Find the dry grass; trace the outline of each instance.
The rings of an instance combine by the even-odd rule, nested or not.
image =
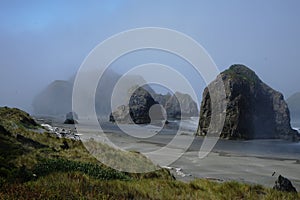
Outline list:
[[[45,177],[42,177],[35,181],[31,181],[23,184],[15,184],[4,187],[0,193],[0,199],[205,199],[209,200],[246,199],[251,199],[255,200],[260,199],[289,199],[291,200],[300,199],[300,194],[284,193],[264,188],[258,185],[248,185],[235,182],[218,183],[206,180],[197,180],[187,183],[172,180],[152,179],[148,179],[125,181],[118,180],[102,181],[92,178],[84,174],[76,172],[70,172],[68,173],[53,173]]]

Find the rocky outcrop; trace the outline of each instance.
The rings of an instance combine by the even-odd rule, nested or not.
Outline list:
[[[0,134],[6,135],[10,135],[9,131],[7,131],[0,123]]]
[[[170,93],[164,94],[158,94],[154,92],[155,93],[150,93],[156,102],[157,101],[160,105],[164,106],[164,108],[166,107],[166,103],[168,102],[171,97],[172,99],[172,95]],[[147,90],[148,92],[148,89]]]
[[[155,104],[159,104],[152,97],[148,91],[141,87],[138,87],[132,94],[129,101],[129,105],[122,105],[118,107],[116,111],[112,112],[109,119],[112,122],[128,123],[132,122],[136,124],[147,124],[151,122],[151,119],[149,115],[150,108]]]
[[[223,72],[204,90],[203,95],[200,112],[200,118],[197,133],[199,135],[206,135],[209,127],[211,116],[211,104],[212,100],[208,89],[209,86],[211,92],[218,92],[214,85],[218,79],[223,81],[226,95],[225,100],[227,104],[226,107],[225,123],[222,131],[220,137],[230,139],[244,139],[267,138],[279,138],[296,140],[298,136],[297,132],[292,129],[290,125],[290,116],[288,107],[284,99],[282,94],[276,91],[261,81],[255,73],[244,65],[233,65],[228,69]]]
[[[129,123],[131,118],[130,115],[129,110],[129,106],[121,105],[122,106],[118,106],[117,109],[112,112],[109,117],[109,121],[112,122],[125,123]]]
[[[194,101],[193,100],[190,95],[181,93],[179,92],[175,92],[175,94],[170,97],[166,102],[164,105],[167,113],[168,118],[173,118],[180,119],[181,117],[185,118],[189,117],[198,116],[199,114],[198,108],[196,102]]]
[[[296,93],[291,96],[287,99],[287,103],[291,114],[291,117],[295,120],[299,120],[300,118],[300,92],[299,92],[297,93]]]
[[[64,122],[64,124],[77,124],[78,122],[77,123],[78,118],[78,115],[74,112],[70,112],[66,114],[66,118]]]
[[[152,97],[147,91],[142,88],[138,88],[132,95],[129,101],[129,111],[130,115],[133,120],[133,122],[137,124],[150,123],[151,120],[149,116],[149,111],[152,105],[157,104]]]
[[[280,175],[279,175],[278,179],[277,179],[273,188],[274,189],[280,191],[286,192],[290,192],[297,193],[297,191],[293,185],[292,184],[290,180]]]

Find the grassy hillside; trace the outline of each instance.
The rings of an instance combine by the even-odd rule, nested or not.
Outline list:
[[[142,174],[127,173],[118,171],[110,168],[100,163],[88,153],[84,146],[80,141],[58,138],[53,134],[42,131],[40,126],[26,113],[18,109],[4,108],[0,108],[0,199],[300,199],[299,194],[291,194],[279,192],[256,185],[247,185],[234,182],[218,183],[206,180],[196,180],[189,183],[185,183],[175,180],[167,170],[161,169],[150,173]],[[114,156],[119,156],[129,163],[133,160],[139,159],[145,161],[146,158],[137,153],[123,152],[111,149]],[[97,143],[101,146],[107,150],[108,146]]]

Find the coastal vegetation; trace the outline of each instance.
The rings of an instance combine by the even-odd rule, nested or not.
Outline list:
[[[188,183],[175,180],[168,170],[160,168],[156,171],[142,174],[117,171],[104,165],[92,156],[87,151],[81,141],[64,138],[60,138],[46,131],[38,124],[26,113],[18,109],[5,107],[0,109],[0,199],[300,199],[299,193],[289,193],[277,191],[257,185],[252,185],[234,182],[220,182],[204,179],[197,179]],[[138,157],[141,159],[147,159],[136,152],[126,152],[122,153],[117,151],[116,155],[123,156],[129,160]],[[109,148],[105,146],[102,148]]]

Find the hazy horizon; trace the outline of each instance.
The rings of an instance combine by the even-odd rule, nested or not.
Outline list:
[[[300,51],[300,1],[294,0],[284,1],[275,1],[271,0],[263,1],[216,1],[212,2],[196,1],[127,1],[113,0],[115,1],[74,2],[70,3],[57,1],[46,2],[36,1],[0,1],[0,41],[2,45],[0,52],[0,63],[2,71],[0,79],[0,89],[1,93],[0,106],[16,107],[32,112],[32,100],[37,94],[54,80],[67,80],[74,75],[89,52],[98,44],[109,37],[122,31],[134,28],[147,27],[160,27],[173,29],[185,33],[194,39],[205,48],[221,71],[236,63],[243,64],[254,70],[261,79],[273,88],[283,93],[286,99],[295,92],[300,91],[298,80],[300,69],[298,65],[298,55]],[[205,86],[198,76],[194,75],[189,65],[176,56],[157,52],[150,52],[144,51],[129,55],[116,61],[112,66],[116,71],[121,73],[136,65],[150,62],[165,63],[185,74],[189,79],[198,92],[198,97],[202,95],[202,90]]]

